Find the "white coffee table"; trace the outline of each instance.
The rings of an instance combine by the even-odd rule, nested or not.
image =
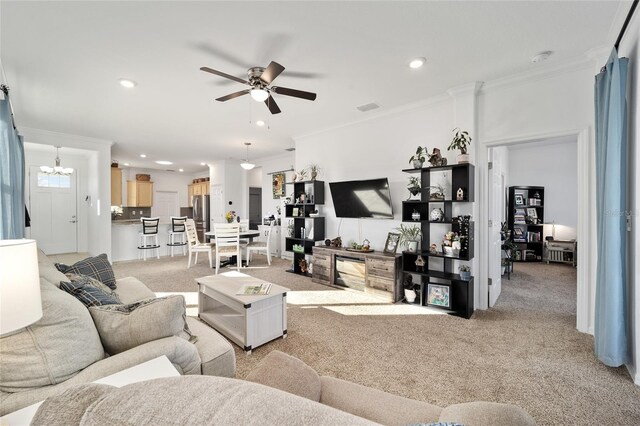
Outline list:
[[[180,376],[179,372],[175,368],[165,355],[156,358],[95,381],[92,383],[104,384],[119,387],[138,382],[160,378]],[[0,418],[0,426],[8,425],[12,426],[23,425],[29,425],[39,406],[45,401],[42,401],[8,414]]]
[[[249,355],[254,348],[280,337],[286,338],[287,330],[286,294],[290,289],[272,283],[269,294],[265,295],[249,296],[236,294],[245,284],[256,285],[266,282],[239,272],[233,271],[220,274],[196,279],[199,289],[199,304],[198,308],[199,318],[221,333],[242,348]]]

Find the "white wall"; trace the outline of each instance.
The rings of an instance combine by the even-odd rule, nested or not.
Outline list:
[[[26,127],[21,127],[21,133],[24,137],[24,141],[42,145],[57,146],[80,149],[89,151],[88,155],[86,180],[87,190],[86,196],[90,197],[90,202],[87,209],[87,251],[94,256],[104,252],[111,258],[110,172],[111,146],[113,142],[103,140],[47,131]]]
[[[251,170],[247,172],[247,186],[250,187],[262,187],[262,167],[256,167]]]
[[[628,366],[636,384],[640,386],[640,312],[640,257],[640,171],[638,167],[640,163],[640,125],[638,105],[640,97],[640,67],[638,63],[640,59],[640,11],[636,10],[635,14],[627,30],[619,49],[620,57],[629,57],[629,73],[627,98],[628,116],[629,166],[628,170],[630,183],[628,190],[629,196],[628,209],[631,213],[632,231],[629,235],[628,279],[629,299],[629,305],[631,325],[630,336],[631,334],[630,350],[632,363]]]
[[[508,177],[507,186],[541,186],[545,188],[544,197],[544,221],[548,223],[553,221],[555,225],[555,239],[575,239],[577,226],[577,140],[573,140],[549,141],[542,141],[538,143],[509,146]],[[545,235],[551,235],[552,226],[545,226]]]
[[[311,135],[296,138],[295,164],[298,170],[313,162],[321,167],[322,173],[319,179],[325,181],[325,206],[319,208],[321,215],[326,216],[326,238],[342,237],[343,245],[369,239],[374,250],[382,250],[388,234],[401,224],[402,202],[410,196],[406,186],[410,175],[401,171],[411,167],[408,161],[418,145],[432,149],[437,146],[451,163],[455,163],[455,153],[446,151],[451,138],[451,130],[455,127],[452,99],[447,96],[431,102],[398,111],[373,116],[369,119]],[[388,177],[394,215],[394,220],[360,219],[336,219],[328,183],[336,181],[371,179]]]
[[[273,199],[272,184],[272,176],[270,173],[291,169],[295,162],[295,157],[294,152],[286,152],[285,154],[268,158],[256,160],[256,163],[261,166],[262,205],[262,217],[267,217],[271,215],[277,216],[277,208],[280,204],[280,199]],[[292,177],[292,172],[286,172],[286,181],[291,183]],[[286,194],[293,191],[292,185],[287,185]],[[281,216],[284,217],[284,211]]]
[[[241,218],[248,218],[248,198],[247,171],[241,168],[239,161],[229,160],[221,160],[209,164],[210,185],[220,185],[223,192],[223,202],[222,215],[231,210],[235,211]],[[223,216],[219,217],[214,217],[214,200],[212,199],[211,213],[213,222],[223,222]]]

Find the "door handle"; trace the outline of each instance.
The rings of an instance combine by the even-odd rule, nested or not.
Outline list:
[[[70,220],[72,221],[69,221],[69,223],[75,223],[78,221],[74,220]]]

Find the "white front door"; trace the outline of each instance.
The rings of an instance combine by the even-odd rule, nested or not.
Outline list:
[[[153,205],[151,209],[151,217],[159,217],[161,222],[169,222],[171,216],[179,216],[178,193],[171,191],[156,191],[153,200]]]
[[[211,186],[210,199],[210,216],[211,224],[225,222],[224,218],[225,212],[224,207],[224,195],[222,185],[217,184]],[[213,225],[211,225],[211,229],[213,229]]]
[[[75,172],[69,176],[61,176],[49,175],[40,171],[39,167],[31,166],[29,172],[30,195],[29,199],[31,224],[31,237],[37,241],[38,248],[42,249],[47,254],[72,253],[77,252],[77,211],[76,176]]]
[[[488,173],[489,181],[489,219],[490,223],[489,230],[489,248],[488,267],[490,284],[488,297],[489,307],[493,306],[499,297],[501,290],[501,246],[502,244],[500,232],[502,216],[502,212],[504,208],[504,189],[503,178],[500,172],[501,167],[493,162],[492,166]],[[490,158],[495,159],[494,155],[490,155]]]

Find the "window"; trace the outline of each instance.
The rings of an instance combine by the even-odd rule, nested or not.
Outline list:
[[[71,179],[70,175],[63,175],[51,174],[44,172],[38,172],[37,179],[37,183],[38,187],[59,188],[71,188]]]

